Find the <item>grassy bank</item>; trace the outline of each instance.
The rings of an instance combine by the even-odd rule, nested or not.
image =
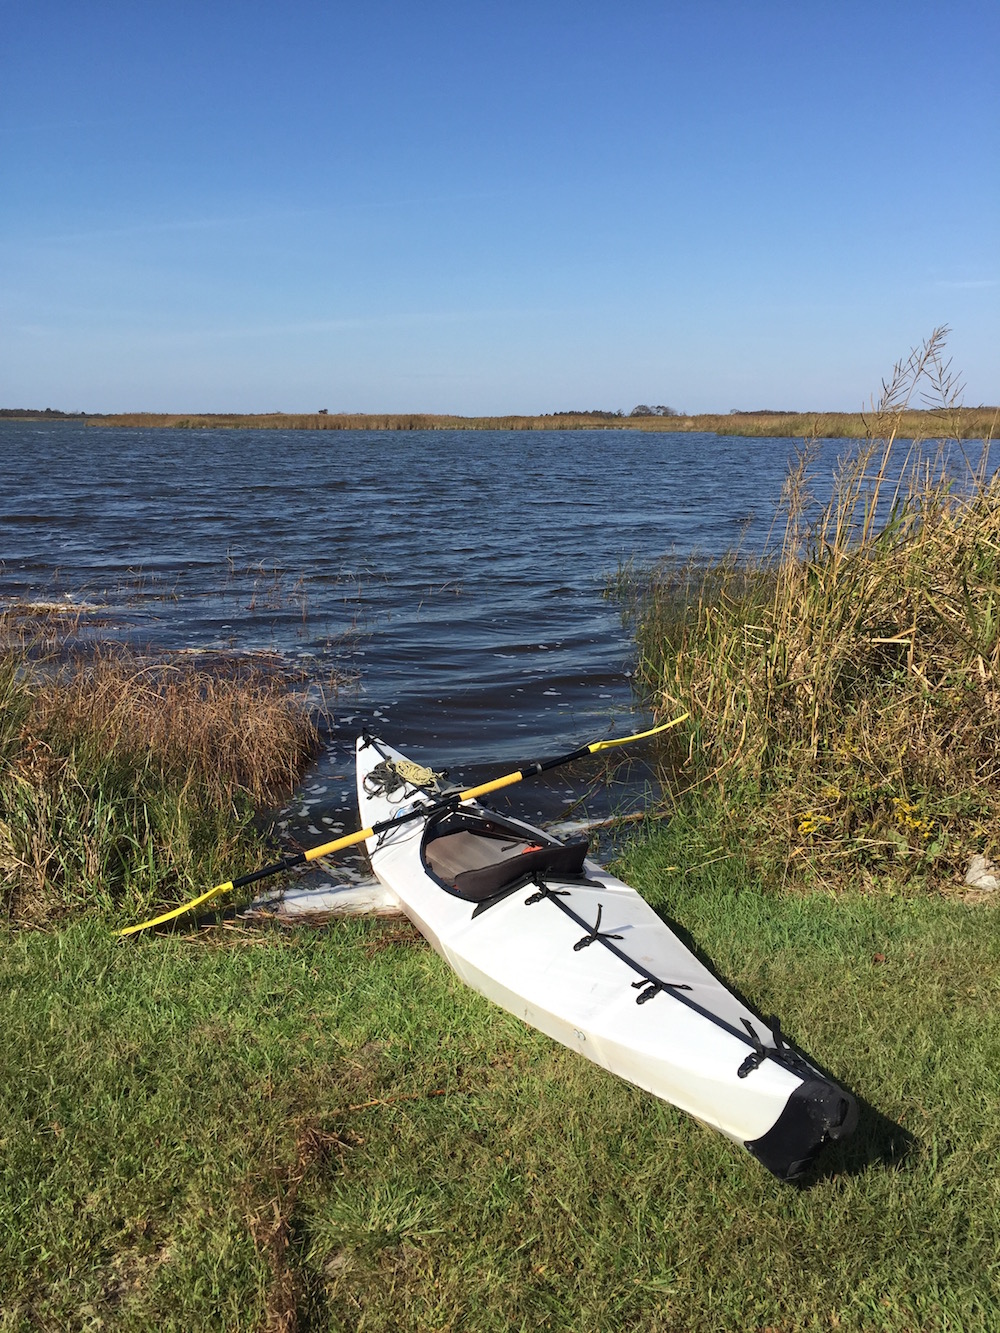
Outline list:
[[[292,784],[317,742],[315,727],[295,698],[293,678],[272,665],[232,656],[206,664],[179,659],[158,661],[118,644],[75,652],[58,627],[41,658],[28,647],[9,647],[0,654],[0,915],[18,923],[46,924],[73,912],[115,912],[128,919],[226,877],[237,859],[249,869],[264,855],[264,839],[254,830],[254,811]]]
[[[169,677],[143,663],[118,661],[49,681],[9,678],[4,697],[3,818],[8,828],[37,777],[24,755],[43,746],[44,793],[60,793],[47,846],[76,862],[48,861],[45,893],[20,859],[3,863],[9,918],[0,928],[0,1329],[379,1330],[538,1328],[586,1333],[837,1329],[990,1331],[1000,1293],[995,1247],[1000,1201],[994,1166],[1000,1146],[1000,945],[993,912],[932,896],[775,894],[744,855],[723,849],[695,806],[625,852],[621,870],[761,1013],[779,1012],[786,1032],[863,1101],[858,1133],[827,1157],[807,1190],[780,1185],[742,1150],[556,1045],[470,992],[408,926],[361,920],[294,934],[227,927],[118,940],[122,905],[176,897],[179,878],[213,881],[212,857],[252,855],[253,832],[229,813],[235,795],[252,796],[239,753],[204,769],[215,744],[153,744],[143,708],[163,714]],[[203,843],[155,840],[157,791],[180,803],[205,790],[190,819],[208,819]],[[143,809],[102,870],[76,843]],[[141,780],[105,779],[100,762],[155,753]]]
[[[0,1329],[370,1330],[549,1329],[579,1333],[776,1330],[992,1330],[1000,1292],[995,1240],[1000,1214],[995,1164],[1000,1147],[1000,947],[993,914],[934,899],[770,895],[735,860],[720,861],[695,824],[682,824],[625,859],[628,875],[760,1010],[780,1012],[789,1033],[867,1101],[859,1129],[806,1191],[778,1184],[741,1149],[552,1043],[470,992],[409,929],[362,921],[290,936],[220,932],[116,942],[102,920],[0,938],[0,1103],[4,1109],[0,1163]]]
[[[939,342],[934,340],[898,369],[865,441],[843,456],[828,503],[819,510],[810,497],[812,454],[803,452],[784,489],[784,540],[774,555],[752,561],[736,557],[683,567],[664,565],[637,579],[624,570],[620,588],[636,614],[641,678],[664,710],[689,709],[693,720],[672,792],[681,805],[689,794],[711,813],[721,845],[741,847],[771,883],[872,890],[883,886],[958,891],[973,854],[1000,857],[1000,481],[990,477],[988,451],[944,450],[939,441],[913,445],[900,439],[906,401],[927,379],[948,394]]]
[[[784,438],[864,438],[871,430],[871,414],[824,412],[740,412],[686,416],[630,416],[595,413],[469,417],[423,414],[172,414],[138,413],[110,415],[90,419],[93,425],[150,428],[208,429],[420,431],[433,430],[629,430],[664,432],[707,432],[721,435]],[[923,438],[940,432],[963,439],[981,439],[995,431],[1000,417],[1000,408],[952,408],[946,415],[938,411],[908,409],[899,419],[900,438]]]

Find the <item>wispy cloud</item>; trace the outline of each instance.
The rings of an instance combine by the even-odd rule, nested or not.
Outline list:
[[[971,279],[937,279],[934,285],[940,288],[956,290],[976,290],[996,288],[1000,285],[1000,278],[973,278]]]
[[[138,219],[134,221],[109,225],[97,221],[91,226],[84,225],[70,230],[38,234],[9,234],[0,237],[0,242],[30,248],[164,236],[264,228],[272,232],[283,225],[321,221],[332,222],[363,218],[377,212],[403,217],[418,212],[453,208],[460,205],[487,204],[508,197],[501,188],[461,191],[447,191],[408,196],[380,192],[369,198],[337,199],[307,207],[290,208],[282,205],[252,210],[184,217]]]
[[[126,319],[110,327],[90,315],[90,336],[107,336],[150,344],[173,346],[289,338],[385,329],[418,329],[423,327],[543,319],[559,313],[549,309],[498,308],[486,309],[391,312],[376,315],[275,322],[266,321],[210,327],[151,328],[146,320],[140,329]],[[12,326],[12,331],[23,337],[49,337],[66,335],[67,327],[34,323],[22,323]]]
[[[500,308],[488,309],[394,312],[368,316],[357,316],[270,323],[266,322],[208,328],[179,330],[162,334],[165,338],[187,341],[215,341],[296,337],[366,330],[419,328],[424,326],[475,323],[499,320],[514,320],[544,318],[554,312],[539,309]]]
[[[270,225],[308,215],[308,211],[286,211],[257,215],[207,216],[154,221],[146,221],[114,226],[99,226],[24,238],[16,242],[35,249],[51,245],[68,245],[82,242],[118,240],[175,234],[221,231],[262,224]],[[7,243],[13,243],[13,238],[7,237]]]

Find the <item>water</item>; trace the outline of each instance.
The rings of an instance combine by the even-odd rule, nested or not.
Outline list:
[[[446,768],[466,785],[647,721],[631,686],[632,641],[615,604],[604,597],[605,582],[623,561],[650,562],[668,553],[716,555],[737,545],[758,550],[766,538],[795,442],[620,431],[550,432],[331,432],[130,430],[71,423],[0,422],[0,598],[86,602],[101,628],[162,649],[211,648],[276,651],[322,682],[334,668],[355,678],[337,694],[326,748],[279,822],[306,846],[327,840],[354,823],[353,742],[363,722],[422,762]],[[509,790],[514,811],[549,823],[568,813],[590,819],[644,802],[651,777],[638,748],[610,794],[597,760]],[[831,462],[845,442],[826,442]]]

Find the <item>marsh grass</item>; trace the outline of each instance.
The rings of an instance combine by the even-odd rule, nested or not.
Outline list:
[[[866,441],[842,457],[828,502],[818,507],[810,495],[815,453],[805,444],[785,483],[780,543],[772,556],[662,567],[624,593],[634,599],[642,679],[663,710],[690,709],[693,718],[673,795],[696,789],[713,804],[721,834],[745,839],[759,865],[780,880],[874,887],[888,873],[894,883],[921,880],[940,888],[959,883],[972,853],[997,854],[1000,834],[1000,483],[990,472],[988,439],[975,454],[956,443],[902,441],[899,427],[912,397],[922,392],[937,400],[940,421],[953,416],[960,388],[943,356],[943,329],[898,366],[868,418]]]
[[[224,877],[236,856],[251,869],[264,855],[264,839],[254,828],[254,812],[293,785],[319,740],[315,720],[296,689],[302,678],[265,659],[220,656],[212,660],[155,659],[119,643],[67,649],[63,643],[60,651],[39,654],[8,647],[0,659],[0,912],[21,922],[43,923],[74,909],[140,911]]]
[[[128,646],[106,644],[36,677],[32,693],[33,716],[40,733],[71,744],[94,737],[107,752],[147,753],[162,772],[181,775],[221,805],[239,792],[260,803],[291,783],[318,739],[315,723],[302,709],[293,689],[306,678],[283,667],[277,657],[220,654],[192,660],[150,658]]]
[[[197,415],[134,413],[92,418],[90,425],[140,428],[365,431],[464,430],[629,430],[665,433],[712,433],[724,436],[831,439],[867,437],[870,426],[869,414],[834,412],[741,412],[670,416],[632,416],[610,412],[472,417],[413,413],[407,414],[322,413],[208,414]],[[944,427],[940,409],[907,407],[899,414],[899,438],[924,438],[943,429],[961,439],[978,440],[994,434],[1000,421],[1000,407],[951,407]]]

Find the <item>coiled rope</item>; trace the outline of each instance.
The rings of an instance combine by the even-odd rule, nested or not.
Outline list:
[[[383,794],[389,797],[406,785],[418,788],[437,790],[439,786],[439,779],[443,776],[432,769],[404,759],[397,760],[384,760],[374,766],[364,780],[365,790],[370,794]]]

